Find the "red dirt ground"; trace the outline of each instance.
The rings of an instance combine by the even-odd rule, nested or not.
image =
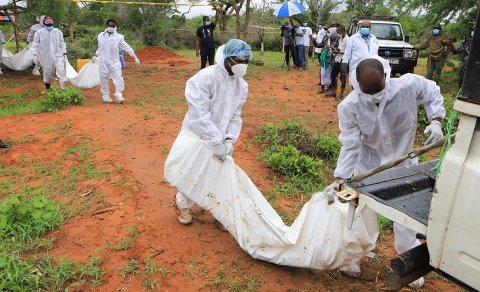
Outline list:
[[[178,55],[170,51],[164,49],[160,47],[147,47],[136,51],[137,58],[138,57],[142,63],[147,64],[161,64],[173,66],[189,64],[189,61],[185,58]],[[134,61],[131,57],[127,56],[127,61]]]
[[[61,112],[1,118],[0,138],[20,140],[28,133],[40,139],[35,142],[14,146],[2,156],[7,165],[17,165],[22,156],[52,159],[71,142],[61,139],[52,144],[51,134],[40,131],[47,126],[72,124],[71,133],[87,133],[102,149],[95,152],[96,162],[107,171],[123,166],[123,170],[95,184],[94,193],[108,195],[97,202],[86,214],[70,219],[59,229],[48,235],[56,237],[55,246],[49,253],[57,257],[64,257],[84,263],[92,254],[103,256],[102,268],[108,270],[98,291],[143,291],[141,274],[123,279],[119,271],[132,257],[140,261],[150,255],[154,255],[154,261],[170,271],[165,277],[157,276],[162,291],[216,291],[235,290],[235,282],[252,291],[373,291],[384,290],[388,259],[394,255],[391,233],[381,235],[376,259],[364,260],[362,279],[350,279],[335,271],[317,271],[279,266],[252,259],[239,248],[232,236],[219,230],[210,215],[200,210],[196,211],[194,222],[189,227],[177,223],[173,202],[176,191],[163,181],[163,166],[170,147],[180,129],[186,106],[182,97],[185,81],[196,73],[199,60],[187,59],[168,52],[170,58],[185,62],[185,66],[173,68],[163,63],[161,57],[167,53],[161,48],[147,48],[137,52],[144,65],[140,66],[130,63],[125,72],[127,105],[103,104],[98,89],[84,91],[90,105],[86,107],[73,107]],[[318,67],[313,66],[309,71],[274,71],[264,75],[252,68],[249,80],[250,92],[243,114],[244,126],[239,142],[235,147],[235,160],[245,170],[262,192],[267,193],[271,188],[270,171],[256,158],[259,151],[252,143],[253,137],[265,123],[292,119],[301,121],[309,127],[337,131],[336,100],[316,95]],[[122,251],[110,251],[106,242],[113,242],[125,236],[128,223],[138,226],[139,235],[132,248]],[[436,278],[428,278],[424,291],[456,291],[458,287]],[[22,87],[31,86],[40,91],[43,85],[41,79],[31,76],[8,76],[14,83],[21,81]],[[19,88],[0,88],[0,94]],[[75,291],[89,290],[89,286],[69,289]],[[120,187],[116,182],[123,177],[127,182]],[[257,279],[260,284],[255,286],[251,279]],[[50,151],[41,151],[42,147],[48,147]]]

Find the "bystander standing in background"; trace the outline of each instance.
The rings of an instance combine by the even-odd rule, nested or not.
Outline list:
[[[215,8],[216,14],[215,18],[213,22],[210,21],[209,16],[204,16],[202,20],[203,20],[203,25],[197,29],[196,36],[196,56],[201,58],[201,69],[206,68],[207,58],[210,66],[214,64],[215,48],[213,32],[219,19],[220,9],[217,5]]]

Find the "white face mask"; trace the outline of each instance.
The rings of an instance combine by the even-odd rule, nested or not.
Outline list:
[[[474,33],[474,31],[471,32],[471,37],[473,37]]]
[[[231,69],[234,74],[235,77],[240,78],[246,75],[248,66],[247,64],[236,64],[232,66]]]
[[[371,103],[376,104],[380,103],[380,102],[384,96],[386,91],[385,88],[383,90],[379,92],[372,95],[363,93],[361,93],[361,96]]]
[[[115,32],[115,28],[113,27],[107,27],[106,31],[109,33],[111,33]]]

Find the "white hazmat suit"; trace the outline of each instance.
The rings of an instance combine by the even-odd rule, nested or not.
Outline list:
[[[34,41],[34,37],[36,33],[36,32],[45,27],[43,24],[43,20],[45,16],[41,16],[40,18],[39,16],[39,23],[36,24],[31,26],[27,37],[27,49],[31,48],[32,44],[30,44]],[[32,75],[38,76],[40,75],[39,68],[37,64],[35,64],[35,66],[32,72],[34,74]]]
[[[0,66],[2,63],[3,47],[4,47],[5,41],[4,36],[1,30],[0,31]],[[4,74],[3,73],[1,69],[0,67],[0,74]]]
[[[185,117],[182,127],[191,131],[211,145],[222,143],[227,139],[231,139],[233,143],[237,142],[242,126],[241,111],[246,101],[248,90],[248,83],[242,78],[231,76],[229,74],[224,66],[224,45],[217,50],[215,58],[216,64],[203,69],[187,81],[185,94],[189,109]],[[180,209],[188,209],[193,206],[193,202],[180,193],[177,193],[176,199],[177,205]]]
[[[56,28],[53,28],[50,32],[46,28],[42,28],[35,33],[34,40],[32,48],[34,56],[36,56],[36,62],[43,70],[44,82],[50,85],[54,72],[60,81],[60,87],[63,89],[68,81],[66,77],[66,55],[67,51],[62,32]]]
[[[356,68],[361,61],[368,58],[373,56],[378,55],[379,46],[378,40],[374,35],[370,34],[368,39],[364,39],[359,32],[350,37],[347,43],[342,62],[349,65],[349,84],[355,87],[358,83],[356,76]]]
[[[412,74],[407,74],[401,77],[386,80],[385,93],[379,102],[378,106],[362,97],[360,87],[354,87],[354,89],[338,107],[341,149],[334,175],[339,178],[349,178],[386,163],[394,159],[412,152],[417,126],[417,107],[423,104],[429,120],[445,117],[445,110],[443,104],[443,98],[437,85],[423,77]],[[403,253],[420,244],[416,237],[416,233],[394,222],[395,242],[395,247],[398,253]],[[387,61],[377,56],[376,59],[382,60],[386,73],[389,77],[390,69]],[[406,166],[418,163],[418,159],[409,159],[398,166]]]
[[[111,77],[115,87],[115,97],[117,98],[117,102],[123,102],[123,98],[122,93],[125,87],[124,81],[122,75],[122,69],[119,57],[119,48],[124,50],[139,63],[138,59],[133,50],[124,40],[124,36],[116,32],[116,31],[110,34],[106,30],[99,34],[97,39],[98,41],[98,48],[95,55],[99,57],[100,79],[101,84],[100,91],[104,97],[104,101],[108,102],[110,93],[109,86],[109,78]]]

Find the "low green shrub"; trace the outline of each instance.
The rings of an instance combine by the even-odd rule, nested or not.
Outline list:
[[[286,122],[279,126],[276,126],[271,123],[266,124],[261,130],[259,135],[255,138],[255,142],[261,146],[267,152],[276,152],[278,147],[282,147],[290,145],[294,146],[301,154],[324,160],[331,164],[336,162],[340,151],[341,145],[336,133],[330,132],[325,133],[319,132],[313,134],[302,125],[296,122]]]
[[[0,202],[0,240],[5,241],[24,242],[28,242],[38,237],[60,225],[63,220],[60,211],[59,207],[49,200],[42,196],[36,196],[30,199],[25,199],[21,197],[15,196]]]
[[[52,112],[64,109],[71,105],[81,105],[85,104],[86,97],[78,90],[74,88],[68,87],[61,91],[57,90],[58,89],[52,87],[51,89],[42,92],[43,98],[41,102],[42,107],[44,112]]]
[[[322,160],[317,160],[313,158],[306,155],[302,155],[293,145],[289,145],[280,147],[277,152],[269,153],[267,156],[266,161],[268,166],[286,176],[290,176],[303,177],[308,178],[314,180],[318,180],[320,176],[320,171],[322,164]]]

